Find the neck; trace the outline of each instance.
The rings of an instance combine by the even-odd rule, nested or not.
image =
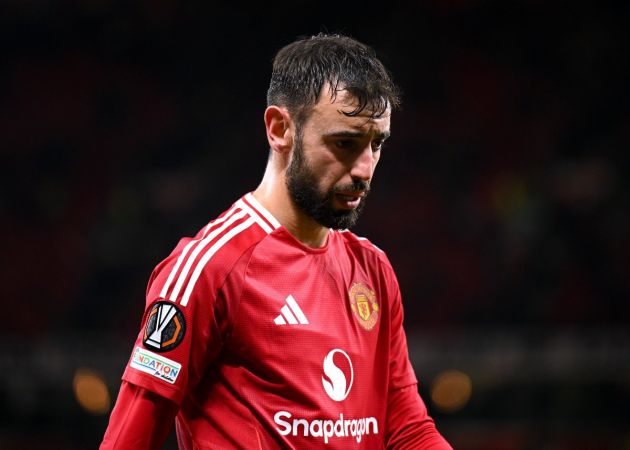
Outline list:
[[[313,248],[319,248],[325,245],[328,237],[329,230],[306,215],[295,205],[286,186],[284,172],[276,173],[268,168],[261,183],[253,193],[254,197],[297,239],[304,244]]]

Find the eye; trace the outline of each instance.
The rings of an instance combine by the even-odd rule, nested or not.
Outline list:
[[[341,139],[334,142],[338,149],[351,150],[355,147],[355,141],[351,139]]]
[[[383,148],[385,144],[385,140],[383,139],[379,139],[372,141],[372,147],[373,151],[378,151],[382,149]]]

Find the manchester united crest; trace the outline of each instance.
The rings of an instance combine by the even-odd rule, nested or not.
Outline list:
[[[379,312],[379,306],[376,299],[376,295],[374,291],[364,283],[360,283],[354,282],[349,291],[349,297],[352,310],[355,317],[363,328],[369,331],[375,326],[378,320]]]

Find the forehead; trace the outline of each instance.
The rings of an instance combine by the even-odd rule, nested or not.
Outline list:
[[[331,97],[329,87],[325,86],[320,96],[318,101],[314,106],[308,120],[312,125],[326,128],[333,127],[346,127],[356,129],[372,130],[381,133],[388,132],[390,128],[391,110],[390,106],[381,116],[376,117],[372,117],[372,111],[366,108],[357,115],[347,116],[358,107],[358,102],[356,98],[343,89],[338,91],[335,97]]]

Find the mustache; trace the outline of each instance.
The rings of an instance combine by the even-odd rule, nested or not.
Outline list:
[[[334,187],[333,190],[334,193],[352,191],[360,192],[366,195],[370,192],[370,182],[362,180],[353,180],[353,182],[348,184]]]

